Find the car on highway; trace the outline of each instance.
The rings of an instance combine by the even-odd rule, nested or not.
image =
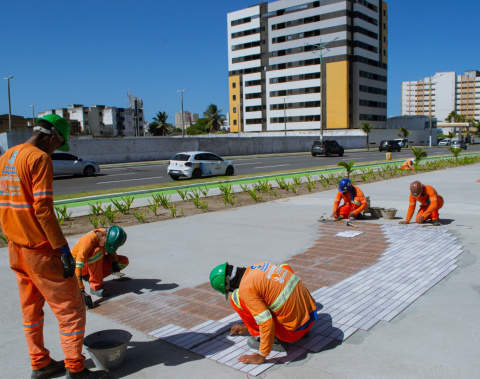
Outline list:
[[[438,146],[450,146],[451,142],[451,139],[449,138],[445,138],[441,140],[438,144]]]
[[[344,156],[344,148],[340,145],[339,145],[337,141],[333,140],[317,140],[312,143],[311,149],[311,155],[314,157],[318,155],[324,155],[328,157],[333,154],[337,154],[340,156]]]
[[[384,151],[393,152],[391,151],[396,151],[400,152],[401,150],[401,146],[394,140],[384,140],[379,143],[379,150],[380,152]]]
[[[53,175],[56,176],[66,175],[75,176],[94,176],[100,172],[100,168],[97,162],[90,160],[83,159],[74,155],[69,153],[60,152],[56,152],[51,155],[53,166]]]
[[[234,174],[235,170],[233,162],[229,160],[225,160],[214,153],[201,151],[191,151],[178,153],[169,161],[167,173],[173,180],[177,180],[181,178],[186,178],[197,179],[205,176],[226,175],[230,176]]]
[[[393,140],[396,141],[400,146],[400,147],[404,148],[409,147],[409,140],[406,138],[398,138]]]
[[[457,139],[455,139],[451,141],[451,147],[454,148],[460,148],[464,150],[468,149],[467,148],[467,144],[464,141]]]

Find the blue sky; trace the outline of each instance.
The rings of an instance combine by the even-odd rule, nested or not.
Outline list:
[[[2,55],[0,62],[0,78],[12,75],[11,84],[12,114],[31,117],[32,111],[31,104],[35,104],[35,112],[76,104],[127,107],[127,90],[144,100],[147,122],[159,111],[166,111],[169,116],[168,121],[174,123],[175,113],[180,111],[180,95],[177,90],[184,89],[184,110],[201,114],[211,102],[227,112],[228,106],[227,13],[257,4],[259,0],[99,0],[49,0],[45,1],[29,0],[4,1],[0,5],[2,17],[0,28]],[[480,47],[477,23],[480,9],[480,1],[470,0],[457,2],[442,0],[389,0],[388,90],[388,117],[400,115],[400,90],[402,81],[415,80],[444,71],[455,71],[460,74],[467,70],[480,70]],[[0,81],[0,114],[8,113],[7,81]]]

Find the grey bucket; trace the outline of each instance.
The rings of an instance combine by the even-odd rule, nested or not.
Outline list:
[[[120,366],[124,359],[128,344],[132,336],[130,333],[124,330],[116,329],[110,329],[96,332],[84,338],[84,345],[89,353],[97,368],[105,370],[112,370]]]

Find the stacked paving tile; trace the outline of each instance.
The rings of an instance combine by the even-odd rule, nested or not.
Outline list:
[[[456,258],[462,251],[454,236],[440,228],[421,228],[413,226],[399,226],[375,225],[357,222],[358,228],[349,227],[337,222],[320,223],[318,238],[315,243],[304,252],[293,256],[287,261],[311,292],[317,303],[319,318],[310,331],[309,336],[290,345],[287,353],[272,353],[263,365],[245,365],[237,361],[239,356],[256,352],[247,346],[247,336],[228,336],[230,328],[241,320],[224,298],[212,289],[209,283],[168,293],[156,292],[140,295],[130,295],[118,300],[113,299],[103,303],[92,311],[163,340],[254,376],[258,375],[276,363],[288,363],[309,352],[316,353],[329,346],[339,344],[360,329],[368,330],[381,320],[390,321],[413,302],[456,268]],[[351,239],[336,235],[347,230],[361,233]]]

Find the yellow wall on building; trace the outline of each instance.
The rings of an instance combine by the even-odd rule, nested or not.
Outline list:
[[[240,76],[229,76],[229,102],[230,124],[230,132],[238,132],[242,121],[241,118],[241,105],[237,105],[241,102],[240,93],[241,95],[240,88]],[[236,108],[236,112],[234,112],[234,108]],[[239,123],[236,125],[233,123]]]
[[[327,120],[326,129],[349,128],[349,93],[348,89],[349,85],[349,66],[347,61],[341,61],[339,62],[335,62],[327,63],[326,68],[326,102]]]

